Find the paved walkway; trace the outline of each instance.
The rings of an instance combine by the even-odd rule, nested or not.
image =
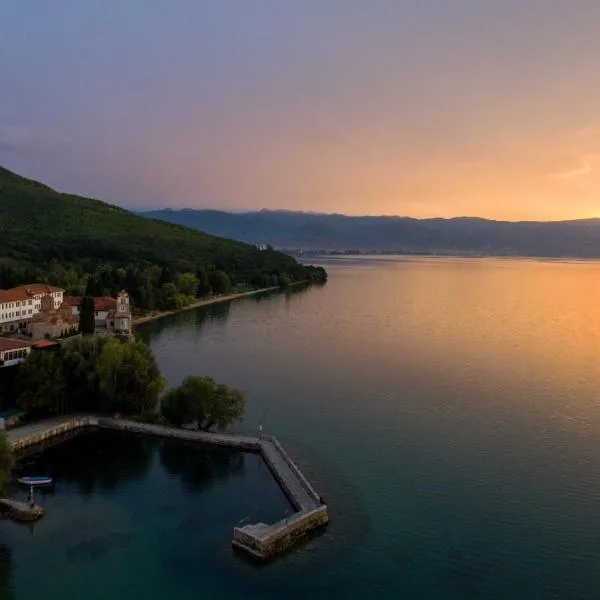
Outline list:
[[[221,445],[245,449],[259,450],[260,446],[258,438],[249,436],[245,436],[230,434],[222,434],[205,432],[199,431],[131,421],[124,419],[118,419],[103,417],[99,417],[97,420],[99,426],[107,428],[159,436],[206,443],[216,445]]]
[[[83,417],[80,415],[72,415],[46,419],[45,420],[23,425],[7,430],[7,438],[10,443],[14,444],[26,440],[27,438],[36,437],[61,426],[65,426],[74,420]]]
[[[302,511],[307,511],[318,507],[320,503],[315,500],[306,488],[299,477],[290,466],[286,458],[278,449],[274,442],[268,439],[261,441],[261,450],[264,458],[275,473],[281,484],[292,498],[296,509]]]

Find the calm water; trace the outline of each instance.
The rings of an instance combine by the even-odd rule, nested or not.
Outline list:
[[[321,537],[262,570],[233,557],[228,547],[231,525],[245,515],[254,519],[285,510],[285,501],[251,456],[206,486],[191,490],[179,475],[165,471],[158,448],[151,449],[153,467],[145,470],[127,466],[114,487],[85,490],[85,470],[64,485],[67,510],[96,524],[89,545],[78,551],[84,540],[63,509],[61,488],[51,500],[62,521],[54,523],[54,508],[32,537],[12,532],[9,541],[17,599],[46,597],[39,588],[52,574],[73,573],[73,590],[86,581],[128,591],[109,597],[192,598],[186,586],[194,586],[195,598],[470,598],[485,599],[600,598],[600,432],[600,264],[494,260],[363,258],[327,260],[330,280],[325,286],[209,307],[143,326],[139,333],[149,341],[169,382],[175,384],[188,374],[207,374],[247,392],[248,416],[240,430],[256,431],[260,420],[285,443],[330,505],[332,524]],[[32,557],[46,575],[36,584],[26,582],[27,561]],[[142,528],[134,517],[141,496],[146,504]],[[94,535],[107,529],[105,543],[94,542]],[[48,558],[48,544],[56,544],[57,551]],[[177,517],[167,513],[172,501]]]

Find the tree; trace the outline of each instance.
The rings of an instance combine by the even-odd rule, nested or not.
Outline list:
[[[65,397],[66,385],[62,362],[59,353],[52,351],[34,351],[28,357],[26,361],[19,366],[16,384],[18,394],[17,404],[27,410],[38,414],[59,413]]]
[[[14,462],[14,457],[12,447],[7,437],[6,432],[2,430],[0,433],[0,489],[1,491],[9,478]]]
[[[208,431],[216,427],[219,430],[223,430],[228,426],[243,419],[245,412],[245,399],[240,391],[215,382],[211,377],[188,376],[180,386],[173,388],[166,393],[161,402],[161,412],[166,419],[178,427],[196,420],[199,430]]]
[[[198,297],[203,297],[207,296],[211,293],[211,289],[206,271],[199,267],[196,271],[196,275],[198,282],[196,293]]]
[[[80,304],[79,325],[79,332],[85,335],[89,335],[95,333],[95,306],[94,299],[89,296],[84,296],[81,300]]]
[[[118,338],[108,338],[105,342],[98,358],[95,370],[101,395],[101,404],[103,409],[131,414],[139,414],[156,410],[159,395],[164,387],[164,381],[149,346],[140,341],[122,340]]]
[[[161,286],[160,292],[160,307],[165,310],[174,310],[180,308],[178,300],[178,292],[175,284],[171,283],[166,283]]]
[[[101,296],[103,293],[102,285],[98,277],[94,273],[88,277],[85,289],[85,296]]]
[[[159,288],[166,284],[174,282],[174,275],[172,271],[168,266],[163,267],[159,278],[158,285]]]
[[[209,273],[208,277],[210,285],[212,289],[215,294],[228,294],[231,289],[231,281],[228,275],[224,272],[220,270],[216,270]]]
[[[100,396],[98,378],[96,367],[97,362],[104,345],[110,338],[103,336],[88,336],[74,338],[62,344],[61,359],[69,392],[67,398],[68,410],[80,410],[93,412],[100,409]]]
[[[199,281],[195,274],[190,272],[178,274],[176,278],[176,285],[180,293],[187,296],[196,296]]]

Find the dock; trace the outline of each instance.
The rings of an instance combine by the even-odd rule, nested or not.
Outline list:
[[[34,521],[42,517],[45,511],[42,507],[36,504],[32,506],[28,503],[9,499],[4,499],[0,498],[0,515],[3,517],[7,517],[19,521]]]
[[[275,437],[265,435],[257,437],[205,432],[137,422],[123,419],[84,415],[52,419],[8,430],[8,438],[16,451],[82,428],[103,428],[134,433],[235,448],[244,451],[251,451],[259,453],[295,509],[295,513],[273,524],[257,523],[233,528],[232,546],[261,561],[267,560],[297,544],[307,533],[328,524],[328,513],[326,505]]]

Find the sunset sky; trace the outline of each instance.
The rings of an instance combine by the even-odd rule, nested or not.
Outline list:
[[[470,215],[501,219],[555,219],[600,216],[600,1],[596,0],[73,0],[5,0],[0,3],[0,164],[57,188],[132,207],[169,206],[242,210],[274,208],[353,214],[395,214],[421,217]]]

